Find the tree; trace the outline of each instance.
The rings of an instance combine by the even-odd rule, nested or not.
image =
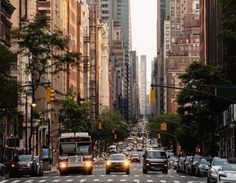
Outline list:
[[[63,124],[64,130],[64,131],[69,132],[69,131],[76,132],[82,132],[86,131],[87,132],[91,132],[91,123],[89,120],[89,111],[90,109],[88,104],[84,103],[78,103],[75,99],[75,97],[71,91],[73,90],[69,90],[67,97],[64,99],[59,101],[59,102],[61,106],[59,117],[59,121]]]
[[[186,129],[179,132],[180,140],[183,146],[189,150],[187,151],[194,152],[195,150],[194,146],[198,145],[205,149],[205,152],[207,152],[209,147],[209,152],[215,148],[215,144],[208,141],[211,139],[213,139],[212,136],[215,130],[216,124],[215,113],[216,115],[219,107],[212,107],[212,103],[218,100],[214,97],[215,87],[229,84],[229,82],[220,68],[212,66],[202,64],[198,62],[195,62],[189,66],[184,74],[180,76],[181,82],[185,89],[180,92],[177,101],[179,106],[177,110],[181,117],[184,124],[192,128],[187,130]],[[193,139],[195,144],[186,142],[189,139]],[[208,146],[214,145],[214,147],[210,147]],[[196,90],[198,92],[192,92]]]
[[[151,120],[149,122],[147,126],[147,130],[149,133],[150,137],[155,138],[157,138],[157,133],[160,133],[161,137],[160,140],[161,144],[167,148],[168,148],[175,143],[176,139],[176,129],[179,127],[181,120],[180,116],[175,114],[161,114]],[[165,131],[161,131],[160,127],[162,122],[163,123],[166,122],[167,126],[167,130]]]
[[[117,111],[111,111],[109,110],[104,112],[100,115],[99,120],[98,122],[94,124],[93,128],[93,132],[92,136],[93,140],[100,140],[102,139],[105,143],[106,144],[110,144],[116,141],[122,141],[127,137],[129,133],[128,131],[128,127],[122,115]],[[99,123],[101,123],[101,129],[98,128]],[[115,138],[116,136],[116,140]]]
[[[79,53],[71,52],[68,50],[69,38],[63,35],[62,31],[58,30],[52,31],[49,30],[49,18],[45,14],[41,13],[37,13],[33,20],[34,21],[26,20],[22,23],[20,27],[12,31],[12,37],[15,44],[19,47],[18,54],[29,57],[25,72],[31,75],[32,79],[32,83],[39,83],[44,75],[50,73],[55,74],[61,71],[66,71],[69,65],[77,67],[79,64],[78,57],[79,59]]]
[[[14,65],[16,65],[16,56],[12,53],[5,47],[1,45],[0,46],[0,83],[1,81],[0,90],[0,111],[4,111],[3,115],[0,116],[2,116],[8,112],[12,113],[16,109],[18,102],[18,95],[17,93],[18,87],[16,79],[11,76],[10,73],[10,72]]]

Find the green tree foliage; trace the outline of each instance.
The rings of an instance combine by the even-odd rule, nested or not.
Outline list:
[[[227,40],[236,41],[236,1],[234,0],[221,0],[222,5],[223,9],[223,30],[220,34],[222,38]]]
[[[178,132],[179,136],[179,141],[181,142],[181,146],[188,150],[190,152],[194,152],[196,145],[202,146],[206,151],[206,144],[203,142],[213,144],[209,142],[210,136],[215,129],[216,125],[216,121],[215,116],[218,110],[218,106],[212,107],[212,104],[218,99],[214,97],[215,90],[215,86],[224,85],[230,84],[221,70],[217,67],[202,64],[197,61],[189,66],[184,74],[180,76],[181,82],[185,89],[181,91],[177,100],[179,106],[177,111],[180,115],[182,119],[182,123],[192,128],[190,129],[183,129]],[[187,142],[191,139],[192,143]],[[211,145],[207,144],[208,148]]]
[[[61,106],[59,117],[59,121],[63,124],[63,128],[65,132],[90,132],[91,130],[91,121],[89,121],[89,112],[90,108],[88,104],[84,103],[80,104],[77,102],[76,103],[75,97],[73,97],[72,93],[69,93],[67,97],[59,102]]]
[[[4,114],[8,113],[6,112],[11,112],[15,111],[18,101],[17,103],[18,98],[17,89],[17,84],[16,79],[11,76],[10,73],[11,70],[14,65],[16,65],[16,59],[15,55],[10,52],[7,48],[1,45],[0,46],[0,83],[1,81],[0,90],[0,111],[4,111]]]
[[[106,143],[104,144],[110,144],[116,141],[123,141],[129,134],[128,127],[122,115],[117,111],[106,111],[100,115],[100,121],[94,124],[96,125],[93,126],[93,135],[92,133],[93,140],[102,140]],[[101,123],[101,129],[97,128],[99,127],[99,122]],[[118,139],[115,139],[115,135],[116,133],[116,138]]]
[[[61,30],[50,31],[48,28],[49,26],[49,20],[47,16],[41,13],[37,13],[33,21],[29,20],[25,20],[19,28],[12,31],[12,37],[14,41],[19,47],[19,53],[23,56],[29,57],[29,60],[26,66],[26,73],[32,75],[32,82],[36,83],[40,82],[43,75],[49,73],[53,73],[53,74],[57,73],[61,71],[65,71],[68,67],[68,65],[73,66],[78,66],[79,64],[78,60],[79,56],[79,53],[71,52],[68,51],[69,38],[64,36]]]
[[[148,131],[151,138],[157,138],[157,133],[159,133],[161,134],[161,138],[160,140],[161,144],[167,148],[170,148],[171,144],[174,144],[176,140],[176,129],[178,128],[181,121],[181,119],[179,115],[175,114],[161,114],[151,120],[150,121],[147,126],[147,131]],[[167,124],[167,130],[165,131],[161,131],[160,127],[161,123],[163,123],[166,122]],[[169,124],[168,122],[169,120]]]

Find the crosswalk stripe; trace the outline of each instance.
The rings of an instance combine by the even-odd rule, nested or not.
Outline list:
[[[107,179],[107,182],[113,182],[113,179]]]
[[[165,180],[160,180],[160,182],[164,183],[165,182],[167,181]]]
[[[79,183],[83,183],[83,182],[87,181],[87,179],[83,179],[79,181],[81,182]]]
[[[27,183],[33,182],[35,180],[27,180],[29,181],[24,181]]]
[[[93,179],[94,182],[99,182],[101,180],[97,179]]]
[[[39,181],[37,182],[46,182],[46,180],[44,179]]]
[[[14,180],[16,181],[12,181],[12,183],[16,183],[21,181],[19,180]]]
[[[120,179],[121,182],[126,182],[126,179]]]
[[[172,181],[175,183],[180,183],[180,181]]]
[[[74,179],[70,179],[66,180],[66,182],[72,182],[73,180]]]
[[[53,180],[52,182],[59,182],[61,180],[55,179],[57,180]]]
[[[147,180],[147,182],[153,182],[153,180]]]

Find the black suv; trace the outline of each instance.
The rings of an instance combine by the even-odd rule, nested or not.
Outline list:
[[[149,172],[147,171],[161,171],[166,174],[168,173],[168,161],[166,153],[164,150],[146,150],[143,156],[143,173],[146,174]]]

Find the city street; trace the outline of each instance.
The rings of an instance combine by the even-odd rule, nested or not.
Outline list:
[[[113,172],[109,175],[105,175],[105,168],[102,161],[97,163],[94,167],[93,174],[91,175],[75,174],[71,174],[67,176],[60,176],[58,172],[53,172],[46,174],[42,177],[23,177],[6,179],[1,181],[1,183],[19,183],[23,182],[27,183],[34,182],[76,182],[80,183],[85,182],[83,183],[102,182],[112,182],[119,183],[117,182],[138,183],[166,183],[205,183],[207,178],[197,177],[191,176],[183,174],[177,174],[175,170],[170,169],[168,174],[166,175],[159,172],[151,172],[147,174],[142,174],[142,163],[132,163],[130,175],[126,175],[125,173],[119,173]]]

